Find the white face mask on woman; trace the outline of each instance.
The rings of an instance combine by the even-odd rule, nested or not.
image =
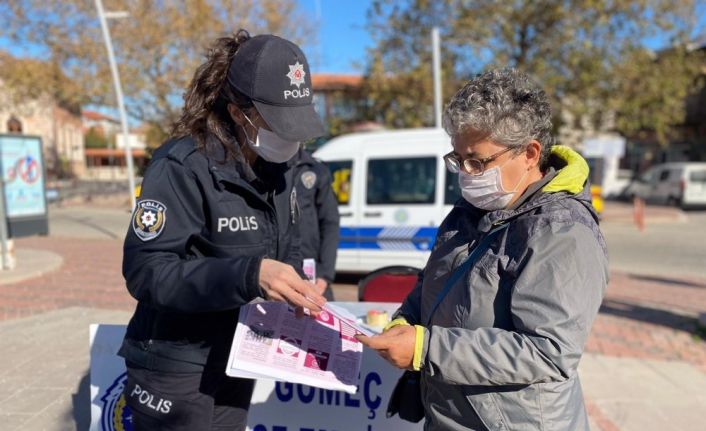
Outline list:
[[[506,208],[510,202],[518,187],[524,179],[528,171],[522,176],[512,191],[506,191],[503,187],[500,166],[496,166],[487,170],[480,175],[473,175],[466,173],[462,168],[459,172],[459,184],[463,198],[474,206],[481,209],[492,211]]]
[[[293,157],[298,151],[300,144],[298,141],[288,141],[281,138],[274,133],[266,129],[254,125],[247,116],[244,116],[251,125],[257,129],[257,136],[254,143],[248,136],[244,127],[243,127],[248,145],[261,157],[267,161],[275,163],[284,163]]]

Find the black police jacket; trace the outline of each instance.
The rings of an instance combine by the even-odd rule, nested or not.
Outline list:
[[[191,137],[168,142],[157,150],[144,177],[141,191],[124,243],[123,273],[129,292],[138,302],[119,353],[130,364],[161,371],[199,371],[206,367],[224,369],[241,305],[263,295],[258,283],[260,262],[266,257],[290,264],[301,273],[298,226],[299,210],[288,164],[273,164],[258,158],[251,171],[235,162],[223,163],[225,157],[219,145],[206,152],[197,151]],[[254,171],[257,177],[246,180],[245,175]]]
[[[294,165],[293,174],[294,182],[301,211],[301,254],[303,258],[314,258],[317,264],[316,270],[317,276],[331,282],[335,279],[335,267],[339,237],[339,227],[340,221],[337,200],[332,188],[332,179],[328,167],[308,154],[304,149],[300,149],[297,155],[290,163]]]

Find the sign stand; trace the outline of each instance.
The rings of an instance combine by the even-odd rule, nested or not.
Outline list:
[[[48,235],[48,217],[46,195],[45,172],[41,138],[36,136],[9,134],[1,134],[0,139],[0,211],[0,237],[2,260],[2,269],[11,269],[13,260],[8,240],[20,237],[38,235]]]

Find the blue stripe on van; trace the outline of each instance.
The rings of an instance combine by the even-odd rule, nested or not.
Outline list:
[[[399,226],[359,227],[340,227],[339,249],[385,250],[396,251],[429,251],[433,246],[438,229],[437,227]]]

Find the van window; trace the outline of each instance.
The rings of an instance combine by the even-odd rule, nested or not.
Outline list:
[[[384,159],[369,160],[368,164],[367,185],[367,204],[373,205],[380,204],[433,204],[435,200],[436,165],[438,160],[434,157],[425,157],[423,158]]]
[[[339,205],[349,205],[351,189],[352,160],[344,160],[342,161],[329,161],[325,162],[331,172],[332,180],[332,187],[337,199]]]
[[[701,170],[699,171],[692,171],[689,176],[689,181],[692,182],[706,183],[706,170]]]
[[[451,173],[447,169],[445,179],[445,192],[444,201],[445,205],[453,205],[461,196],[460,187],[458,183],[458,174]]]

